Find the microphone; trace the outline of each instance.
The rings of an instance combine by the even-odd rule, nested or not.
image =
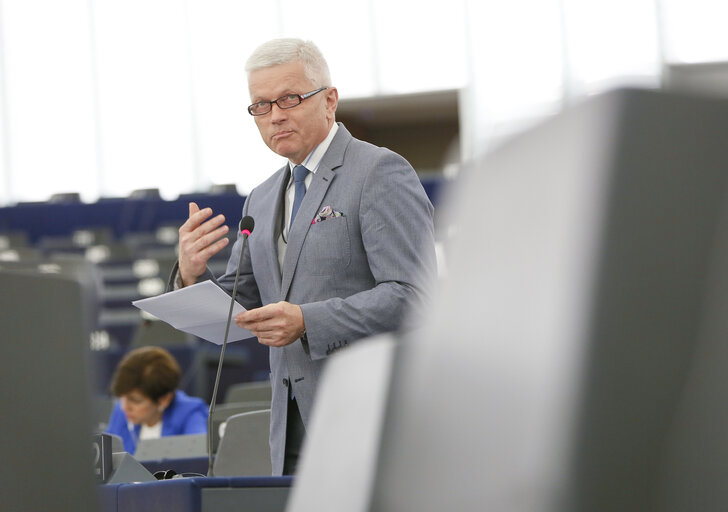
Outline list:
[[[208,433],[207,437],[208,445],[208,476],[213,476],[213,434],[212,430],[213,422],[213,416],[221,372],[224,358],[225,350],[227,344],[235,299],[242,260],[246,241],[253,231],[255,222],[253,218],[249,216],[244,216],[239,223],[239,232],[242,237],[240,255],[235,276],[233,288],[229,310],[227,318],[225,334],[222,346],[209,410],[208,421]]]

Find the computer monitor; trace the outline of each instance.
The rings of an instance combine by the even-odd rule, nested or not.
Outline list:
[[[97,510],[93,480],[90,408],[85,351],[93,322],[94,285],[85,262],[68,260],[57,262],[0,264],[0,373],[2,420],[0,483],[3,510],[14,511],[43,510]]]
[[[357,510],[653,511],[720,510],[728,501],[728,289],[728,102],[646,90],[619,90],[588,99],[505,143],[458,179],[450,199],[449,219],[458,227],[445,249],[449,268],[420,332],[403,338],[394,354],[383,421],[365,431],[347,430],[350,439],[382,440],[376,444],[373,483],[365,475],[346,481],[350,450],[340,449],[340,458],[310,474],[318,454],[312,449],[324,439],[335,439],[336,415],[323,422],[315,414],[329,410],[324,390],[316,408],[297,483],[310,485],[307,493],[294,490],[293,511],[306,510],[304,498],[318,495],[312,488],[351,486],[364,495]],[[337,384],[327,380],[339,363],[333,358],[321,382],[349,387],[347,375]],[[339,416],[359,406],[338,396]],[[316,510],[336,510],[337,504],[325,501]],[[339,360],[355,367],[350,355]]]
[[[372,510],[661,510],[716,510],[728,504],[728,370],[728,263],[728,102],[643,90],[619,90],[589,100],[506,143],[467,175],[454,212],[460,228],[447,254],[451,265],[424,337],[407,340],[397,362],[372,501]]]

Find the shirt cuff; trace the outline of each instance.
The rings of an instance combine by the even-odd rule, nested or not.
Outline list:
[[[176,274],[175,278],[173,282],[173,290],[178,290],[184,287],[184,285],[182,281],[181,275],[179,271],[177,271]]]

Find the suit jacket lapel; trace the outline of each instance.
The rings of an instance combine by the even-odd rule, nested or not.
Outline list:
[[[320,165],[313,178],[297,214],[292,228],[289,233],[289,239],[283,266],[283,277],[281,287],[281,297],[286,298],[291,283],[305,238],[311,225],[311,221],[315,216],[331,183],[335,177],[333,170]]]
[[[345,150],[352,138],[350,134],[342,124],[338,123],[339,127],[337,133],[322,160],[303,199],[290,233],[283,266],[283,273],[281,287],[281,300],[286,300],[305,238],[311,225],[312,220],[320,208],[327,191],[335,177],[335,170],[343,164]]]
[[[281,233],[283,213],[284,209],[283,204],[284,197],[287,187],[289,173],[287,164],[285,167],[279,170],[279,174],[274,189],[275,196],[270,203],[271,207],[270,214],[265,216],[266,222],[264,236],[262,241],[266,246],[264,253],[275,255],[268,263],[271,272],[275,278],[273,283],[278,290],[277,295],[280,295],[279,285],[281,282],[281,271],[278,262],[278,240]]]

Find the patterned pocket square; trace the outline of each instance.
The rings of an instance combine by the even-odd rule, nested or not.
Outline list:
[[[313,220],[312,225],[317,223],[333,217],[343,217],[343,213],[339,211],[333,209],[331,206],[327,205],[322,208],[321,209]]]

